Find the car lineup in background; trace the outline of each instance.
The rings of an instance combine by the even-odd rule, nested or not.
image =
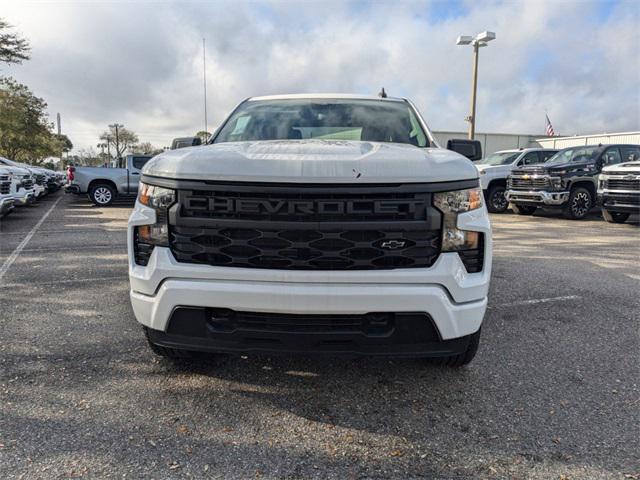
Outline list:
[[[33,204],[38,199],[50,193],[58,190],[65,184],[66,178],[65,174],[48,169],[24,164],[0,157],[0,218],[7,216],[17,207]]]
[[[506,212],[509,206],[516,214],[531,215],[540,207],[561,212],[568,219],[584,219],[595,205],[601,206],[606,222],[624,223],[632,213],[640,213],[640,145],[615,144],[571,147],[560,150],[536,149],[507,150],[494,153],[476,163],[488,210],[494,213]]]

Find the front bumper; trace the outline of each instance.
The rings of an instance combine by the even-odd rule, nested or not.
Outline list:
[[[23,206],[31,204],[36,201],[36,197],[35,190],[33,189],[26,190],[22,188],[15,194],[13,194],[14,204],[16,206]]]
[[[289,315],[364,315],[372,313],[421,314],[431,322],[437,334],[437,342],[426,342],[408,347],[402,338],[395,338],[383,345],[380,340],[328,348],[331,352],[347,350],[352,353],[405,355],[445,354],[465,345],[468,339],[447,346],[446,341],[465,337],[479,330],[486,310],[491,266],[491,231],[485,207],[458,216],[458,228],[483,232],[485,239],[484,269],[480,272],[468,274],[457,253],[442,253],[431,268],[382,270],[314,271],[258,269],[221,267],[177,262],[168,248],[157,247],[153,250],[147,266],[136,265],[133,256],[133,227],[155,222],[155,212],[137,202],[128,224],[130,296],[137,321],[149,328],[152,341],[167,346],[222,351],[324,351],[310,339],[297,336],[292,344],[282,332],[276,336],[283,341],[281,346],[252,345],[237,342],[208,339],[206,345],[176,337],[170,331],[171,319],[177,309],[187,307],[200,311],[208,309],[225,309],[237,312],[256,312]],[[331,338],[340,341],[352,340],[335,333]],[[403,323],[401,315],[396,322]]]
[[[34,187],[35,194],[36,198],[39,198],[43,196],[47,193],[47,190],[45,186],[37,184],[35,184]]]
[[[611,212],[640,213],[640,191],[628,191],[620,192],[605,190],[598,190],[597,199],[597,206]]]
[[[14,201],[13,197],[6,197],[1,199],[0,200],[0,214],[4,215],[6,213],[10,211],[14,208]]]
[[[553,192],[532,190],[528,191],[510,189],[505,192],[505,196],[508,202],[518,204],[557,206],[564,204],[568,201],[570,192],[566,191]]]
[[[64,186],[65,192],[66,193],[79,194],[81,193],[79,185],[71,183],[69,183]]]

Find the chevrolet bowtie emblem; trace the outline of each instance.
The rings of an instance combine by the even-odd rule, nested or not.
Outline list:
[[[531,179],[529,178],[531,177],[527,174],[526,174],[521,177],[525,180]]]
[[[405,241],[393,240],[387,240],[389,241],[385,241],[381,244],[381,248],[392,250],[403,248],[406,244],[406,242]]]

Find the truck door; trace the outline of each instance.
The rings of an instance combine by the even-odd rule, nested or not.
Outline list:
[[[137,194],[138,190],[138,185],[140,180],[141,170],[144,165],[152,158],[151,156],[141,155],[133,155],[128,157],[129,186],[129,193]]]

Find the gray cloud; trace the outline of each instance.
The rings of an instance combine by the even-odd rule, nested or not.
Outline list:
[[[454,46],[456,36],[488,29],[496,31],[499,39],[481,51],[478,126],[481,131],[543,134],[545,108],[559,132],[568,134],[640,129],[640,96],[639,10],[635,2],[619,2],[605,19],[594,2],[528,2],[466,3],[445,16],[440,2],[377,2],[370,4],[337,2],[91,3],[32,3],[21,1],[3,6],[3,16],[32,41],[33,60],[6,69],[1,73],[13,75],[48,101],[52,116],[61,111],[64,129],[79,148],[95,144],[107,124],[117,121],[138,132],[140,138],[163,147],[175,136],[195,133],[203,127],[201,38],[207,39],[209,125],[217,125],[234,105],[248,96],[275,93],[322,91],[376,93],[383,84],[391,94],[414,98],[433,129],[464,130],[470,91],[471,49]]]

